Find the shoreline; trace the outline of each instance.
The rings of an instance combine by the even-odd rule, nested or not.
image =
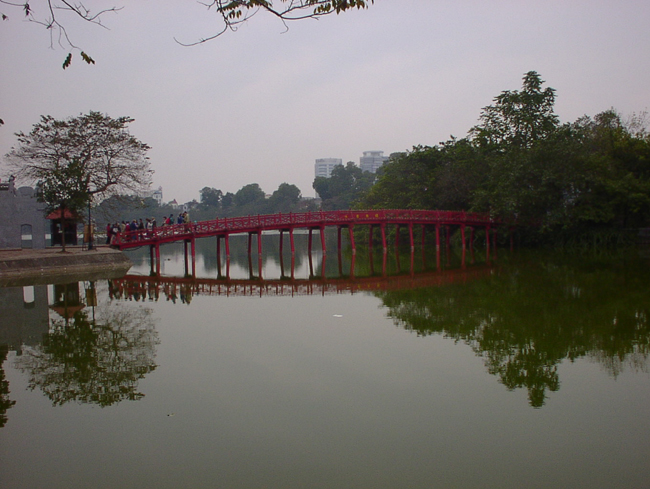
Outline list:
[[[101,245],[92,250],[86,250],[79,246],[66,246],[66,253],[61,253],[61,247],[51,247],[43,249],[0,249],[0,287],[48,284],[61,280],[75,281],[105,278],[116,278],[125,274],[133,264],[125,254],[106,245]]]

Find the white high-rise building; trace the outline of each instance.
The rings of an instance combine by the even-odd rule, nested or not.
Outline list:
[[[338,158],[322,158],[315,160],[315,177],[322,177],[329,178],[333,169],[337,165],[342,165],[342,159]]]
[[[360,157],[360,167],[362,171],[368,171],[374,174],[380,166],[381,167],[389,158],[388,156],[384,156],[382,151],[364,151],[362,157]]]

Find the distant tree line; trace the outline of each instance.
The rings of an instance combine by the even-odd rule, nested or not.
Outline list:
[[[225,192],[213,187],[203,187],[200,191],[200,201],[193,200],[180,206],[174,206],[168,203],[160,204],[152,198],[143,198],[132,195],[116,195],[105,200],[95,207],[94,212],[98,226],[104,226],[109,223],[123,220],[128,221],[150,218],[154,217],[159,225],[163,218],[172,215],[176,217],[183,209],[187,209],[192,221],[257,214],[300,212],[319,210],[315,200],[303,200],[300,189],[293,184],[283,183],[267,198],[265,193],[257,183],[251,183],[244,186],[235,193]]]

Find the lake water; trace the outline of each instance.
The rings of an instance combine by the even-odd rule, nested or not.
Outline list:
[[[248,260],[245,238],[232,238],[230,263],[217,263],[215,240],[198,241],[195,278],[187,278],[182,245],[162,246],[161,280],[151,278],[146,249],[130,253],[135,265],[124,280],[0,289],[0,338],[4,377],[0,399],[0,488],[335,488],[526,487],[645,488],[650,484],[649,259],[638,253],[564,254],[502,249],[487,262],[484,249],[467,251],[464,264],[458,248],[437,258],[435,251],[383,255],[360,249],[353,262],[348,251],[339,256],[330,242],[324,267],[320,251],[306,256],[306,236],[296,236],[298,253],[292,262],[286,243],[281,261],[276,236],[264,236],[264,257]]]

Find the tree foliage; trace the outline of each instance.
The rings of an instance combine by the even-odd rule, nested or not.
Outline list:
[[[554,112],[555,89],[545,87],[539,74],[532,70],[524,75],[522,90],[503,91],[492,104],[482,110],[478,125],[470,129],[468,138],[451,140],[432,147],[417,146],[409,153],[397,155],[381,168],[377,182],[361,203],[362,207],[411,208],[482,211],[529,226],[529,237],[536,239],[571,239],[596,233],[623,232],[626,228],[650,226],[650,141],[645,114],[635,115],[626,121],[612,108],[593,117],[582,117],[573,123],[561,124]]]
[[[352,162],[348,162],[346,166],[340,165],[336,165],[332,171],[330,178],[322,177],[316,177],[313,183],[313,187],[322,201],[322,208],[326,210],[333,210],[348,209],[355,203],[365,194],[375,181],[375,174],[363,171]]]
[[[203,187],[200,192],[200,199],[201,207],[204,208],[214,207],[216,208],[220,206],[223,195],[222,191],[213,187],[209,187]]]
[[[529,148],[537,141],[548,137],[558,127],[559,119],[554,112],[555,90],[549,87],[542,89],[544,82],[536,71],[530,71],[524,75],[522,90],[504,91],[494,99],[494,104],[483,108],[480,118],[480,124],[470,130],[470,134],[478,145],[503,151],[515,148]]]
[[[199,44],[215,39],[227,31],[236,31],[239,26],[261,11],[277,18],[286,26],[288,22],[306,19],[314,19],[333,14],[337,14],[354,9],[366,9],[374,0],[213,0],[203,4],[210,10],[216,12],[224,26],[213,35],[188,43],[179,43],[186,46]],[[62,14],[73,14],[76,19],[103,27],[102,21],[106,14],[119,12],[121,8],[115,6],[94,10],[85,2],[71,2],[67,0],[26,0],[19,2],[8,0],[0,0],[0,4],[13,11],[18,12],[19,16],[33,23],[40,24],[49,32],[52,46],[56,43],[70,51],[62,64],[64,70],[72,63],[73,51],[78,51],[82,60],[88,64],[95,64],[94,59],[76,45],[69,34],[67,25],[62,19]],[[10,15],[0,11],[3,20],[8,20]]]
[[[314,19],[333,14],[337,14],[354,9],[365,9],[375,0],[240,0],[236,1],[228,0],[214,0],[206,4],[208,8],[216,11],[223,20],[223,29],[213,35],[185,45],[194,45],[206,42],[218,37],[228,30],[236,31],[239,26],[261,11],[269,14],[281,20],[284,24],[288,22],[306,19]]]
[[[6,156],[9,168],[17,178],[36,184],[42,190],[41,197],[51,209],[63,207],[78,210],[80,206],[95,199],[101,199],[120,192],[137,192],[149,186],[152,173],[146,153],[150,147],[129,134],[126,126],[134,120],[126,116],[115,119],[96,111],[64,120],[58,120],[44,115],[28,134],[21,132],[17,133],[18,144]]]
[[[52,48],[56,43],[70,50],[63,63],[63,69],[69,67],[73,58],[72,51],[78,51],[82,60],[88,64],[95,64],[95,60],[75,44],[69,34],[66,26],[61,19],[61,14],[70,13],[76,18],[88,23],[94,24],[103,27],[102,18],[106,13],[114,13],[122,9],[117,7],[110,7],[94,11],[81,2],[75,3],[65,0],[25,0],[21,2],[15,2],[7,0],[0,0],[0,4],[14,11],[20,12],[20,17],[30,22],[42,25],[50,35],[50,44]],[[2,20],[8,20],[11,16],[2,12]]]

